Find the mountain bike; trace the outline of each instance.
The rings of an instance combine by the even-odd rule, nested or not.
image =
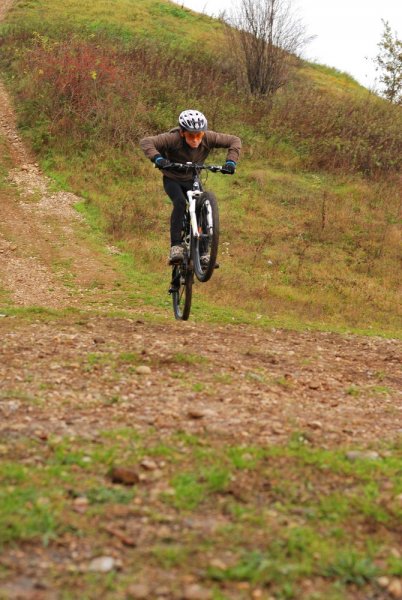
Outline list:
[[[206,170],[214,173],[218,172],[227,173],[223,166],[215,165],[207,165],[192,163],[172,163],[168,169],[173,169],[191,171],[193,179],[192,189],[187,192],[187,199],[182,231],[182,243],[184,250],[184,258],[181,264],[172,265],[172,278],[169,292],[172,296],[175,319],[188,320],[190,313],[192,298],[192,288],[194,281],[194,274],[200,282],[208,282],[217,266],[217,258],[219,239],[219,214],[217,201],[214,193],[204,191],[201,180],[201,171]],[[205,260],[205,256],[209,256],[209,260]]]

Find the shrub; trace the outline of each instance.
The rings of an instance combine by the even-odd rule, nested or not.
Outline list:
[[[303,81],[290,86],[274,99],[272,109],[266,121],[266,126],[278,136],[291,139],[300,146],[308,148],[307,163],[309,167],[331,171],[360,172],[370,175],[382,172],[400,171],[402,164],[402,111],[400,107],[390,105],[369,93],[362,95],[336,95],[325,90],[321,90]]]

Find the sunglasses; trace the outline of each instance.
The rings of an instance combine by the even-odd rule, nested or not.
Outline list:
[[[203,138],[204,136],[204,132],[187,132],[186,130],[185,135],[187,136],[194,140],[198,140]]]

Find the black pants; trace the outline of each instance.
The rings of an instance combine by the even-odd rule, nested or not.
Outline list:
[[[173,204],[173,208],[171,216],[170,232],[171,242],[171,246],[181,244],[181,236],[183,221],[186,205],[186,192],[192,189],[192,181],[187,181],[179,182],[163,176],[163,182],[164,190],[171,200]]]

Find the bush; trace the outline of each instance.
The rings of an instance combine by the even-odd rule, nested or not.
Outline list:
[[[307,166],[329,171],[360,172],[368,175],[396,171],[400,171],[402,164],[402,111],[400,107],[392,106],[369,93],[362,95],[336,95],[312,86],[305,81],[289,87],[274,99],[272,109],[266,121],[266,126],[278,136],[292,139],[297,145],[308,148]]]

